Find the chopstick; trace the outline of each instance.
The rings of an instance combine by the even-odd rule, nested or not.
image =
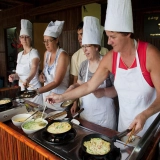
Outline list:
[[[130,139],[134,133],[136,125],[135,124],[131,131],[130,135],[129,135],[127,140],[124,146],[126,146],[129,142]]]
[[[42,113],[41,118],[42,119],[43,119],[43,115],[47,107],[46,104],[45,106]]]
[[[34,115],[38,112],[38,110],[32,114],[27,118],[26,118],[24,122]]]

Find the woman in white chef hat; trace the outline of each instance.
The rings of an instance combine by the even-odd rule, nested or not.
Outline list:
[[[69,60],[69,56],[59,45],[59,37],[62,31],[64,23],[64,21],[57,21],[53,22],[51,21],[48,25],[44,33],[44,44],[46,48],[46,51],[44,55],[44,65],[43,72],[40,74],[39,79],[45,85],[42,87],[37,89],[37,93],[39,94],[43,93],[44,101],[46,97],[46,96],[53,92],[54,93],[61,94],[68,88],[69,82],[69,69],[70,65]],[[60,110],[64,109],[60,107],[60,103],[52,105],[48,104],[47,103],[47,107],[51,108],[55,110]]]
[[[21,27],[20,34],[19,38],[24,50],[19,53],[18,54],[16,70],[16,74],[13,74],[9,75],[9,81],[12,82],[14,81],[12,80],[19,80],[19,87],[20,85],[22,92],[26,88],[29,90],[34,90],[40,87],[41,87],[41,85],[38,79],[39,65],[40,61],[40,57],[38,51],[32,47],[31,43],[32,41],[32,24],[29,20],[23,19],[21,21]],[[33,99],[30,100],[41,105],[42,105],[42,96],[37,96]]]
[[[101,25],[100,27],[99,19],[95,17],[89,16],[85,16],[84,19],[83,33],[82,42],[82,48],[87,58],[87,60],[86,60],[81,63],[79,72],[78,76],[78,80],[76,84],[71,85],[67,91],[77,87],[86,82],[92,77],[98,67],[101,60],[102,60],[102,56],[98,53],[101,49],[101,39],[104,29]],[[93,93],[91,93],[81,98],[81,103],[80,108],[84,108],[84,110],[81,114],[80,116],[81,118],[107,128],[114,129],[116,128],[116,123],[115,108],[114,103],[112,98],[106,97],[97,98]],[[100,84],[97,90],[102,89],[104,89],[109,86],[111,91],[117,93],[112,85],[113,80],[114,82],[114,77],[110,73],[110,76],[104,81]],[[71,113],[74,114],[77,108],[77,106],[73,105],[71,109]]]
[[[108,44],[112,46],[113,50],[109,51],[104,57],[101,62],[96,72],[91,80],[77,88],[66,93],[61,95],[57,95],[53,94],[46,99],[51,103],[63,101],[69,99],[75,99],[82,96],[94,91],[101,83],[105,80],[109,73],[109,71],[115,74],[115,78],[114,85],[118,95],[120,111],[119,116],[118,131],[122,131],[128,128],[133,129],[131,128],[135,127],[135,135],[137,132],[139,136],[143,136],[146,131],[152,123],[157,115],[160,111],[160,85],[159,81],[160,77],[160,52],[157,48],[152,45],[148,43],[134,40],[132,36],[133,30],[132,9],[131,4],[131,0],[108,0],[105,26],[106,34],[108,37]]]

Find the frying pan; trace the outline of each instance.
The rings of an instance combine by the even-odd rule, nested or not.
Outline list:
[[[34,90],[26,90],[18,92],[18,96],[22,98],[32,98],[36,95],[36,91]],[[28,96],[29,97],[26,96],[27,94]]]
[[[51,134],[55,136],[57,135],[60,136],[58,135],[62,136],[62,135],[67,133],[71,130],[73,125],[72,126],[71,120],[79,115],[84,109],[85,108],[81,108],[73,117],[66,120],[54,120],[50,121],[46,128],[46,131]],[[70,130],[67,131],[62,133],[51,133],[47,131],[49,130],[47,130],[50,125],[56,122],[66,122],[70,124],[71,126]]]
[[[8,98],[4,98],[0,99],[1,100],[11,100],[9,102],[4,104],[0,104],[0,108],[4,108],[4,107],[8,108],[12,106],[12,99]]]
[[[90,134],[84,137],[83,138],[81,143],[81,147],[84,152],[89,155],[96,157],[100,159],[101,158],[103,158],[110,153],[113,149],[114,147],[115,149],[114,141],[115,143],[116,139],[119,139],[124,136],[132,130],[130,129],[128,129],[124,131],[111,138],[108,137],[104,135],[95,133],[96,134]],[[104,140],[105,141],[109,142],[110,144],[110,151],[107,153],[103,155],[94,155],[90,154],[85,150],[87,149],[84,145],[83,146],[84,142],[92,140],[90,139],[92,138],[100,138]]]

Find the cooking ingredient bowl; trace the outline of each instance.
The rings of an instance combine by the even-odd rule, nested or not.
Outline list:
[[[18,114],[12,117],[12,119],[11,119],[13,124],[18,127],[20,128],[23,122],[30,116],[32,115],[28,113],[23,113],[25,114]],[[33,118],[31,116],[27,121]]]
[[[22,123],[21,127],[23,131],[27,134],[31,134],[40,130],[46,127],[48,123],[49,122],[43,119],[40,120],[40,118],[37,120],[32,119],[23,123]]]

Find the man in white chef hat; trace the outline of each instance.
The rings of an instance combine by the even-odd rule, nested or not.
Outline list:
[[[159,81],[160,77],[160,52],[157,48],[150,44],[145,42],[137,41],[132,38],[133,28],[133,22],[132,13],[131,0],[108,0],[108,4],[107,9],[105,26],[106,34],[108,37],[108,44],[112,46],[113,50],[109,51],[104,57],[101,62],[96,72],[91,80],[72,91],[67,94],[57,95],[52,95],[52,99],[50,99],[50,102],[56,102],[63,101],[69,99],[75,99],[82,96],[94,91],[106,78],[111,71],[115,76],[114,85],[118,95],[120,111],[119,116],[118,131],[122,131],[128,128],[134,129],[134,133],[142,137],[152,123],[157,115],[160,111],[160,85]],[[106,95],[110,92],[105,92]]]
[[[69,69],[70,63],[69,56],[59,45],[59,37],[62,31],[64,23],[64,21],[57,21],[53,22],[51,21],[48,25],[44,33],[44,40],[43,42],[46,48],[46,51],[44,55],[44,65],[43,72],[40,74],[39,79],[45,85],[42,87],[37,89],[37,94],[43,94],[44,104],[46,96],[53,92],[54,93],[62,93],[68,88],[69,82]],[[51,105],[47,104],[47,107],[51,108],[55,110],[63,110],[62,106],[61,108],[60,105],[62,103],[58,103],[58,104]]]

